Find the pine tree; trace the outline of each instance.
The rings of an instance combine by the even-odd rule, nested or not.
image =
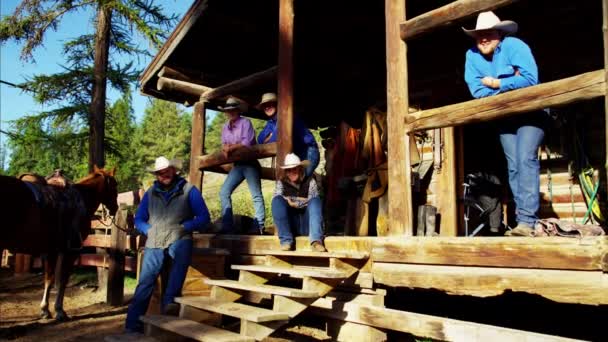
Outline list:
[[[119,99],[112,105],[108,112],[108,134],[107,138],[110,142],[108,152],[108,165],[117,166],[117,172],[116,177],[119,187],[119,191],[129,191],[137,189],[141,187],[139,180],[140,167],[134,157],[136,151],[133,139],[134,139],[136,130],[136,124],[133,112],[131,91],[129,90]]]
[[[92,8],[97,14],[91,24],[95,26],[95,34],[84,34],[64,44],[64,52],[67,56],[67,63],[64,67],[65,71],[52,75],[36,75],[20,86],[34,91],[39,102],[44,104],[57,105],[55,109],[38,114],[36,118],[41,122],[50,120],[56,123],[71,122],[76,117],[88,127],[89,157],[88,167],[91,171],[94,164],[102,167],[105,163],[105,142],[106,90],[108,81],[112,87],[124,92],[135,79],[139,73],[130,62],[125,65],[110,62],[109,55],[122,54],[137,56],[150,53],[136,46],[133,41],[133,31],[137,32],[147,39],[155,47],[159,47],[175,17],[166,16],[161,6],[155,4],[155,0],[22,0],[12,15],[2,18],[0,22],[0,43],[10,40],[24,41],[21,56],[25,61],[33,61],[33,50],[42,45],[45,33],[50,29],[56,30],[65,14]],[[70,139],[76,139],[80,136],[76,134]]]

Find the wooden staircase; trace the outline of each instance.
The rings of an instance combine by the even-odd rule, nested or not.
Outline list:
[[[206,284],[212,285],[210,297],[178,297],[175,302],[180,303],[180,317],[158,315],[141,317],[146,327],[146,335],[157,337],[164,335],[172,339],[184,338],[202,341],[251,341],[264,339],[308,308],[313,303],[323,297],[340,284],[352,283],[354,278],[367,261],[369,254],[357,252],[335,252],[321,253],[309,251],[296,251],[290,252],[270,250],[255,250],[250,253],[264,259],[264,265],[231,265],[232,270],[238,271],[238,280],[220,279],[205,279]],[[235,324],[222,326],[222,315],[238,319]]]

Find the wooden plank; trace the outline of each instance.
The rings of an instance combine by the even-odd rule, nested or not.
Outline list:
[[[230,267],[234,270],[242,270],[254,272],[285,274],[298,278],[305,277],[327,278],[334,279],[343,279],[348,277],[348,273],[326,268],[312,267],[285,267],[271,266],[249,265],[233,265]]]
[[[201,309],[234,317],[241,318],[254,322],[265,322],[283,320],[288,320],[289,316],[285,313],[277,312],[270,310],[249,305],[231,302],[219,301],[203,297],[178,297],[174,300],[181,304],[195,307]]]
[[[277,65],[270,68],[247,76],[228,83],[207,92],[200,97],[201,101],[210,101],[215,99],[222,98],[241,91],[248,88],[254,87],[260,84],[274,80],[277,76]]]
[[[492,96],[427,110],[420,111],[415,113],[416,119],[408,124],[408,132],[461,125],[476,122],[488,121],[541,109],[565,105],[571,103],[594,98],[606,95],[606,85],[605,74],[602,69],[555,81],[515,90]]]
[[[600,271],[582,271],[484,267],[423,265],[385,263],[375,262],[372,268],[375,283],[396,287],[435,289],[451,294],[483,297],[500,295],[508,290],[536,294],[557,302],[593,305],[603,305],[608,304],[608,275]]]
[[[91,234],[87,236],[87,237],[83,243],[83,247],[94,247],[107,248],[111,247],[112,242],[111,241],[111,235]]]
[[[400,25],[400,35],[403,40],[408,40],[442,26],[450,25],[456,21],[476,14],[479,12],[492,10],[515,2],[517,0],[458,0],[436,9],[425,13],[404,22]]]
[[[554,342],[577,341],[572,339],[494,326],[416,313],[354,303],[347,303],[319,298],[306,312],[316,316],[329,317],[385,329],[403,332],[422,337],[445,341],[465,342],[478,341],[514,341],[537,342]]]
[[[523,237],[463,237],[451,238],[447,237],[425,238],[412,237],[406,240],[396,241],[388,239],[379,239],[375,241],[371,256],[374,262],[385,262],[444,265],[481,266],[551,269],[591,270],[602,270],[602,256],[608,252],[608,237],[599,237],[580,239],[548,237],[529,238]]]
[[[126,232],[117,228],[117,226],[126,227],[127,223],[126,219],[127,211],[126,209],[120,209],[116,212],[115,223],[113,225],[111,233],[111,245],[108,251],[109,256],[108,275],[108,279],[106,295],[106,303],[113,306],[120,306],[124,304],[124,279],[125,261],[126,239]]]
[[[278,116],[277,140],[278,144],[276,166],[276,174],[280,176],[282,171],[279,166],[283,164],[285,156],[292,151],[293,111],[293,76],[294,14],[294,0],[279,0],[279,30],[278,53],[279,62],[278,65]]]
[[[155,315],[150,315],[146,316],[143,316],[139,319],[146,324],[152,325],[161,329],[199,341],[221,342],[251,342],[255,341],[254,339],[225,330],[217,328],[189,320],[171,316]]]
[[[212,90],[212,88],[197,84],[165,77],[159,77],[157,81],[157,90],[163,92],[182,93],[188,96],[195,96],[199,97],[203,94]]]
[[[605,151],[607,159],[608,157],[608,0],[602,0],[603,22],[602,31],[604,51],[604,67],[605,93],[604,106],[605,110],[604,117],[605,123],[604,127],[605,145]],[[606,168],[607,176],[608,174],[608,168]],[[608,159],[605,160],[608,161]]]
[[[205,282],[210,285],[214,285],[233,289],[256,292],[266,294],[280,295],[282,296],[298,298],[314,298],[319,297],[319,294],[313,291],[306,291],[290,288],[269,285],[247,284],[232,280],[220,280],[206,279]]]
[[[207,102],[197,102],[194,106],[192,117],[191,145],[190,168],[188,178],[189,178],[189,182],[202,191],[203,171],[197,167],[197,158],[204,153],[206,122],[206,110]]]
[[[331,319],[327,321],[327,334],[332,337],[332,341],[343,342],[349,342],[353,341],[364,342],[382,342],[387,341],[387,334],[382,330],[366,325],[346,321],[335,319]]]
[[[232,168],[233,168],[233,164],[225,164],[221,165],[218,165],[206,168],[203,170],[207,171],[225,174],[229,173]],[[261,167],[260,170],[260,175],[261,179],[272,180],[276,180],[275,172],[275,168],[265,167]]]
[[[230,163],[237,161],[259,159],[276,156],[277,152],[277,143],[269,143],[267,144],[254,145],[249,147],[242,147],[236,150],[227,157],[222,152],[218,151],[211,154],[199,156],[197,157],[198,161],[198,168],[203,169],[215,166]]]
[[[369,257],[369,253],[361,252],[337,251],[324,252],[304,251],[299,250],[295,251],[266,250],[253,250],[248,253],[254,255],[271,255],[278,256],[301,257],[326,258],[360,259],[365,259]]]
[[[75,265],[82,266],[86,266],[103,267],[107,268],[109,265],[109,259],[107,256],[100,254],[81,254],[77,260],[76,259]],[[125,259],[125,271],[133,272],[137,270],[137,257],[126,256]]]
[[[158,342],[160,341],[150,336],[146,336],[141,333],[125,333],[123,334],[109,335],[104,337],[104,342]]]
[[[453,127],[440,129],[443,136],[442,141],[442,146],[435,146],[443,149],[441,167],[437,170],[440,186],[437,195],[437,200],[438,214],[440,214],[440,230],[439,232],[441,236],[458,236],[458,214],[457,185],[456,164],[457,166],[455,139],[455,132]]]
[[[411,190],[411,166],[409,150],[410,140],[405,133],[405,127],[403,123],[402,112],[407,113],[409,105],[408,94],[408,78],[406,50],[406,44],[400,39],[399,30],[399,23],[405,20],[406,9],[404,0],[385,0],[386,50],[387,82],[387,115],[388,137],[388,171],[390,182],[388,190],[389,211],[387,231],[382,233],[389,235],[413,235],[413,215]]]

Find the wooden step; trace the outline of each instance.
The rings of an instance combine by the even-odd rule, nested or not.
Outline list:
[[[146,336],[141,333],[123,333],[125,334],[111,335],[105,336],[104,339],[105,342],[159,342],[159,340],[154,338],[150,336]]]
[[[347,273],[326,268],[314,267],[280,267],[274,266],[252,265],[232,265],[231,268],[235,270],[242,270],[256,272],[284,274],[299,278],[304,277],[310,277],[332,279],[343,279],[349,276]]]
[[[207,297],[180,297],[175,298],[176,302],[197,308],[233,317],[245,319],[256,323],[273,321],[288,320],[290,316],[286,313],[278,312],[266,309],[239,303],[219,301],[211,299]]]
[[[141,317],[140,320],[146,324],[149,324],[164,330],[199,341],[220,342],[244,342],[255,341],[253,338],[241,335],[225,330],[189,320],[171,316],[157,315],[147,315]]]
[[[240,283],[242,282],[231,280],[225,280],[205,279],[205,282],[210,285],[214,285],[234,289],[249,291],[266,294],[279,295],[287,297],[300,298],[315,298],[319,297],[319,293],[311,291],[306,291],[297,289],[275,286],[270,285],[254,284]]]
[[[365,259],[369,258],[369,252],[350,252],[346,251],[334,252],[325,252],[303,251],[291,251],[269,250],[254,250],[248,253],[254,255],[271,255],[280,256],[303,257],[333,258],[352,259]]]
[[[229,250],[222,248],[200,248],[194,247],[192,253],[195,255],[209,255],[226,256],[230,255],[230,254]]]

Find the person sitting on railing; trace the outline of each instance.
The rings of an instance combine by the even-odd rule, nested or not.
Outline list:
[[[520,39],[510,36],[518,30],[518,24],[512,21],[501,21],[492,11],[479,13],[475,29],[468,30],[463,28],[464,32],[475,40],[475,46],[466,51],[465,80],[473,97],[480,98],[494,95],[508,91],[538,84],[538,69],[530,47]],[[515,200],[517,226],[512,230],[506,235],[532,236],[540,203],[540,167],[537,155],[538,148],[544,136],[543,124],[546,114],[540,111],[505,119],[497,123],[500,134],[500,141],[507,160],[510,187]]]
[[[143,323],[138,319],[146,312],[158,277],[167,258],[172,259],[167,286],[161,302],[161,313],[176,315],[178,311],[178,306],[173,299],[180,294],[191,262],[193,245],[192,232],[201,230],[209,224],[210,220],[209,212],[200,191],[177,174],[181,163],[175,160],[168,160],[165,156],[157,157],[153,168],[148,170],[156,176],[154,184],[144,195],[135,215],[135,225],[138,231],[147,236],[139,280],[131,303],[128,309],[126,321],[126,330],[132,332],[143,332]]]
[[[292,138],[293,146],[293,151],[300,159],[310,161],[309,165],[305,169],[305,174],[307,177],[312,175],[314,171],[319,164],[320,160],[320,155],[317,143],[312,133],[306,126],[304,122],[298,118],[294,116]],[[265,126],[258,136],[257,140],[258,144],[262,144],[276,142],[278,137],[277,130],[277,95],[274,93],[264,93],[260,102],[257,106],[258,109],[263,111],[269,118]]]
[[[235,232],[234,227],[231,196],[234,190],[246,179],[252,197],[255,213],[254,225],[256,230],[262,233],[264,232],[265,212],[265,207],[261,187],[261,164],[256,160],[247,160],[245,161],[235,161],[233,167],[228,174],[221,188],[220,192],[222,223],[221,233],[227,234]],[[238,149],[255,145],[255,132],[251,121],[239,114],[247,111],[247,104],[234,97],[229,97],[225,106],[219,108],[227,115],[228,121],[223,127],[221,136],[222,150],[226,157]]]
[[[323,242],[323,225],[322,205],[314,177],[305,175],[304,169],[309,166],[309,162],[305,160],[301,161],[297,155],[290,153],[285,158],[284,165],[279,166],[286,171],[284,178],[277,181],[271,206],[274,223],[277,227],[281,250],[286,251],[293,250],[295,246],[292,229],[302,235],[309,235],[312,251],[327,252]]]

